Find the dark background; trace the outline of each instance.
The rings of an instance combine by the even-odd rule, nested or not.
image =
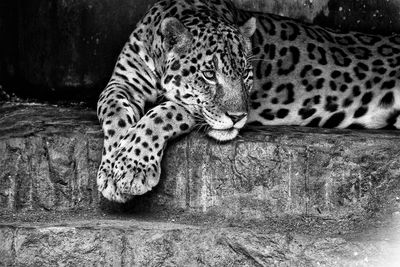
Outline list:
[[[120,50],[138,21],[150,5],[157,1],[112,0],[1,0],[0,6],[0,86],[8,95],[14,94],[23,99],[29,98],[37,101],[64,102],[78,102],[95,103],[99,93],[107,83]],[[363,31],[369,33],[388,34],[400,31],[400,23],[399,14],[400,2],[392,0],[276,0],[234,0],[237,5],[245,9],[263,11],[288,16],[334,28]]]

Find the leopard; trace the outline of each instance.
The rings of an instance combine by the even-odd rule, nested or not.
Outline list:
[[[312,127],[362,129],[399,129],[397,120],[400,114],[400,39],[400,35],[382,36],[350,31],[341,31],[307,23],[279,15],[241,10],[229,0],[162,0],[153,5],[137,24],[119,55],[109,82],[100,95],[97,106],[97,114],[104,133],[102,157],[97,176],[98,189],[106,199],[123,203],[152,190],[159,183],[161,172],[161,162],[167,143],[172,139],[200,128],[208,137],[220,143],[228,142],[236,138],[241,130],[276,125],[290,125]]]

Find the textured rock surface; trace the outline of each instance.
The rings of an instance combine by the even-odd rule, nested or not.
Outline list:
[[[394,266],[399,262],[400,238],[399,230],[361,237],[357,236],[351,237],[308,236],[291,232],[270,232],[267,227],[255,227],[251,229],[232,227],[183,225],[175,223],[128,220],[66,221],[61,224],[54,223],[18,224],[0,224],[0,265],[11,266],[87,266],[91,265],[102,266],[274,266]]]
[[[100,198],[95,186],[95,178],[102,145],[102,135],[94,111],[41,105],[3,105],[0,109],[0,242],[0,266],[34,266],[75,265],[174,266],[396,266],[400,260],[400,227],[399,136],[397,132],[361,132],[287,127],[271,127],[246,133],[236,141],[225,144],[218,144],[194,133],[171,143],[164,156],[162,181],[155,190],[124,205],[117,205]]]
[[[399,148],[400,135],[396,132],[363,132],[281,127],[268,127],[261,133],[246,133],[236,141],[225,144],[218,144],[195,133],[174,142],[169,147],[164,157],[161,183],[150,193],[135,199],[125,206],[142,208],[147,210],[160,205],[171,210],[180,210],[198,213],[214,213],[229,218],[260,219],[284,215],[310,215],[333,219],[384,212],[394,212],[399,210],[400,183],[399,178],[400,169]],[[93,111],[45,106],[5,106],[0,109],[0,205],[2,211],[63,210],[81,208],[116,207],[110,203],[100,199],[95,186],[95,177],[101,154],[102,135]]]
[[[101,141],[102,135],[97,124],[97,120],[94,112],[79,111],[72,109],[66,109],[49,106],[6,106],[1,108],[0,123],[0,207],[7,210],[66,209],[80,207],[89,207],[98,203],[98,196],[95,187],[95,175],[99,160],[99,152],[102,145]]]

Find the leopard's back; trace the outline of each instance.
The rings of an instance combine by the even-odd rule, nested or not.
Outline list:
[[[342,33],[318,26],[305,24],[294,20],[274,15],[264,14],[257,14],[258,24],[253,39],[254,90],[251,96],[251,109],[249,119],[249,124],[258,125],[293,125],[346,128],[395,128],[397,117],[400,113],[400,35],[386,37],[353,32]]]

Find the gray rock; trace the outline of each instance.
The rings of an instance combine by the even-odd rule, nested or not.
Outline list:
[[[246,228],[211,226],[197,226],[163,222],[127,220],[106,220],[72,221],[67,220],[63,223],[31,223],[0,224],[0,241],[3,245],[0,249],[0,265],[11,266],[124,266],[395,266],[399,259],[400,241],[399,236],[378,235],[371,239],[316,236],[308,236],[295,233],[268,232],[268,227],[254,227],[250,230]]]
[[[98,195],[95,186],[95,175],[99,160],[101,145],[101,135],[95,114],[91,111],[83,112],[78,110],[36,105],[32,106],[5,106],[0,109],[1,116],[0,123],[1,127],[0,134],[0,209],[12,211],[19,210],[62,210],[66,209],[92,206],[98,203]],[[99,156],[93,158],[94,153]]]
[[[305,215],[336,219],[399,210],[400,183],[398,179],[400,171],[399,146],[400,137],[397,132],[332,130],[292,127],[268,127],[262,130],[256,129],[227,144],[219,144],[206,138],[200,133],[193,133],[170,144],[164,156],[161,182],[153,191],[128,203],[125,207],[135,207],[147,210],[161,206],[170,211],[180,210],[197,214],[210,213],[227,218],[238,218],[246,220],[263,220],[270,217],[293,215]],[[101,158],[102,134],[93,111],[46,106],[2,106],[0,115],[0,211],[50,210],[54,211],[87,208],[111,208],[120,207],[102,199],[98,194],[95,183],[97,168]]]

